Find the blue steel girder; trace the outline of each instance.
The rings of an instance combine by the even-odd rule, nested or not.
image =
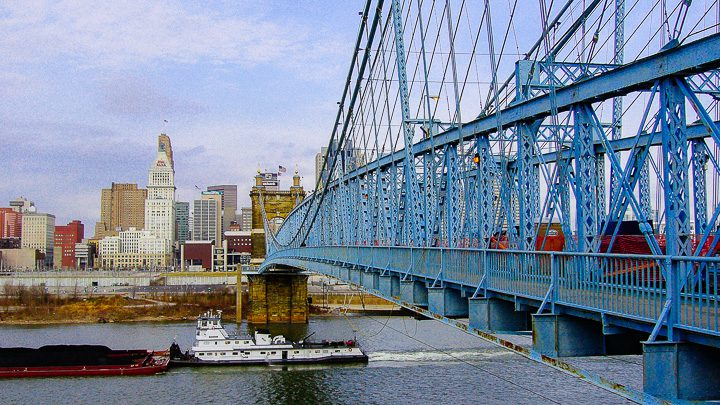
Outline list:
[[[695,228],[695,234],[704,235],[707,224],[707,211],[706,178],[706,166],[708,159],[708,151],[704,139],[697,139],[692,141],[692,164],[693,186],[693,193]]]
[[[536,152],[536,147],[535,149],[537,129],[540,124],[540,120],[530,123],[520,122],[515,129],[518,135],[517,146],[518,153],[517,162],[518,167],[517,172],[520,217],[519,230],[519,249],[524,250],[534,250],[535,227],[535,223],[538,213],[537,209],[540,197],[538,187],[539,179],[537,175],[536,165],[533,163]]]
[[[460,233],[462,226],[462,209],[464,208],[461,203],[461,187],[459,161],[457,148],[459,146],[455,144],[449,144],[446,151],[445,158],[445,174],[446,192],[445,199],[446,203],[445,222],[446,232],[445,239],[448,246],[454,247],[458,246]]]
[[[500,116],[483,116],[464,124],[462,128],[454,127],[436,135],[433,140],[423,139],[412,146],[412,154],[419,156],[425,154],[431,149],[459,139],[470,140],[478,136],[485,136],[493,139],[499,123],[502,128],[514,127],[517,122],[539,119],[549,116],[552,103],[558,112],[566,111],[573,105],[586,102],[595,102],[638,91],[650,89],[657,80],[675,75],[685,77],[704,72],[720,67],[720,35],[714,34],[691,43],[663,51],[598,75],[558,89],[552,102],[547,94],[507,107]],[[382,157],[368,164],[371,170],[377,167],[384,167],[405,160],[406,151],[402,150]],[[351,176],[359,174],[358,171],[347,174]]]
[[[426,226],[423,214],[423,206],[415,166],[415,159],[411,149],[414,142],[414,130],[412,124],[409,122],[411,118],[409,109],[405,51],[403,36],[402,7],[399,0],[393,0],[391,10],[395,35],[396,58],[402,122],[402,126],[404,145],[404,173],[405,187],[404,194],[405,204],[404,208],[407,215],[407,241],[409,245],[421,246],[425,244],[426,238],[425,232]]]
[[[498,170],[497,165],[492,154],[490,143],[488,137],[478,137],[476,141],[477,145],[477,151],[479,159],[478,164],[478,199],[479,225],[480,225],[478,238],[481,247],[488,247],[491,238],[495,232],[495,188],[499,181]]]
[[[577,250],[583,252],[590,252],[594,246],[594,241],[597,235],[598,227],[598,214],[597,201],[599,197],[597,191],[598,186],[597,167],[597,160],[594,148],[594,138],[596,131],[592,107],[586,103],[573,107],[575,130],[575,141],[573,142],[575,155],[575,186],[574,193],[576,205],[576,219]]]
[[[659,117],[661,124],[663,139],[663,186],[666,217],[666,244],[667,254],[678,256],[691,254],[689,192],[688,175],[689,171],[688,150],[688,142],[686,128],[685,98],[676,78],[661,79],[659,87],[660,99]]]

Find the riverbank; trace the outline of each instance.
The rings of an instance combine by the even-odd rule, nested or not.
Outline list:
[[[223,310],[225,321],[236,322],[236,295],[234,287],[204,292],[97,295],[71,296],[60,296],[46,293],[43,289],[21,288],[0,299],[0,325],[38,325],[100,323],[163,322],[194,320],[198,314],[210,309]],[[346,313],[360,313],[372,315],[398,315],[406,313],[395,305],[380,298],[365,294],[354,292],[353,293],[317,294],[309,294],[310,312],[313,316],[340,316]],[[243,293],[243,310],[248,307],[248,295]]]

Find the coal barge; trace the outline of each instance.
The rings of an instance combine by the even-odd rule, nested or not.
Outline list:
[[[156,352],[145,350],[113,350],[105,346],[93,345],[49,345],[38,348],[15,347],[11,348],[0,348],[0,378],[45,377],[74,376],[146,375],[156,374],[168,370],[169,357],[166,352]]]

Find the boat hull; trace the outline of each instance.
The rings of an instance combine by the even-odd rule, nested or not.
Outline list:
[[[166,360],[158,364],[148,365],[108,366],[69,366],[47,367],[8,367],[0,368],[0,378],[20,378],[43,377],[82,376],[122,376],[145,375],[152,375],[166,371],[168,367],[168,362]]]
[[[360,363],[368,363],[368,355],[361,356],[352,356],[340,357],[336,356],[319,358],[305,359],[278,359],[268,360],[264,359],[250,360],[233,360],[213,361],[201,360],[197,358],[193,358],[185,360],[181,359],[171,359],[168,367],[193,367],[216,366],[255,366],[278,365],[307,364],[337,364]]]

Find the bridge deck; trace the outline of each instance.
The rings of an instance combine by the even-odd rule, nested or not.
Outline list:
[[[514,299],[524,299],[560,312],[576,311],[605,322],[642,331],[649,332],[666,312],[665,307],[675,308],[674,315],[663,319],[660,332],[666,334],[668,325],[683,332],[684,338],[720,347],[720,319],[718,287],[720,280],[720,259],[597,254],[573,255],[560,253],[462,249],[391,247],[324,247],[291,249],[275,253],[263,266],[261,273],[274,264],[284,264],[339,276],[323,264],[336,268],[352,268],[424,281],[431,285],[441,285],[461,289],[466,297],[478,293]]]

